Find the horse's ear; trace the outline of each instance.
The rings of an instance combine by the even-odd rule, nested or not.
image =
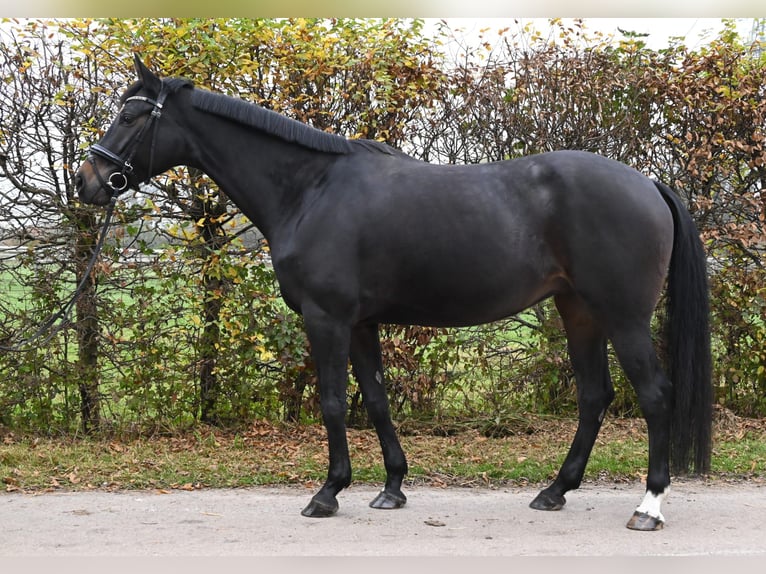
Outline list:
[[[161,85],[161,80],[146,67],[138,54],[134,54],[134,64],[136,72],[140,81],[147,89],[159,92]]]

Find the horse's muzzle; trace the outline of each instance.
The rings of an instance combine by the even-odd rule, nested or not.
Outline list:
[[[95,170],[98,169],[90,162],[86,161],[80,167],[75,175],[74,184],[80,201],[87,204],[91,204],[101,206],[107,205],[111,200],[112,195],[111,190],[107,190],[100,182]]]

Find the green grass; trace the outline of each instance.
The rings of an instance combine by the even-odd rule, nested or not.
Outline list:
[[[753,433],[749,433],[744,438],[728,442],[722,442],[715,445],[713,453],[715,468],[718,472],[725,474],[747,474],[754,473],[763,474],[764,464],[766,460],[766,442],[763,436]]]
[[[8,491],[76,490],[233,488],[260,485],[320,485],[326,475],[327,456],[324,431],[320,425],[279,425],[262,422],[243,432],[227,433],[204,428],[180,435],[147,437],[119,440],[113,438],[47,439],[6,435],[0,447],[0,479]],[[500,438],[488,438],[470,429],[447,437],[428,434],[405,434],[401,438],[410,466],[408,483],[471,486],[541,484],[553,479],[566,453],[575,427],[574,420],[544,420],[537,431]],[[606,423],[587,466],[585,480],[640,481],[646,474],[647,446],[642,421],[625,419]],[[756,428],[719,431],[716,435],[710,479],[737,479],[762,480],[766,475],[766,424],[757,424]],[[349,442],[355,483],[381,483],[385,477],[377,439],[371,430],[349,430]]]

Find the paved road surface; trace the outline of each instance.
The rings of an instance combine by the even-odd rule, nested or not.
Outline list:
[[[675,484],[662,509],[668,523],[663,531],[648,533],[630,531],[623,526],[643,496],[642,485],[588,485],[568,495],[568,504],[561,512],[538,512],[527,507],[537,490],[516,488],[478,489],[410,487],[408,506],[396,511],[375,511],[366,505],[375,495],[374,487],[353,486],[339,495],[340,513],[331,519],[307,519],[298,514],[313,493],[300,487],[158,492],[147,491],[30,494],[0,493],[0,557],[71,556],[379,556],[733,556],[766,557],[766,487],[753,484],[714,486],[692,481]]]

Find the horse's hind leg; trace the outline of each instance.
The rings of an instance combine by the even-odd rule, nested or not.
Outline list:
[[[382,359],[377,324],[356,326],[352,332],[350,356],[354,374],[359,383],[366,409],[375,428],[381,445],[387,475],[385,487],[370,504],[371,507],[381,509],[393,509],[402,507],[406,502],[406,498],[400,489],[403,479],[407,472],[407,463],[391,420],[383,375]]]
[[[663,527],[664,519],[660,510],[661,503],[668,492],[670,484],[669,457],[670,431],[672,407],[672,385],[662,369],[652,343],[649,325],[647,320],[645,326],[633,329],[624,329],[612,335],[611,339],[618,358],[637,395],[640,407],[647,424],[649,448],[649,460],[646,484],[647,490],[645,498],[628,523],[628,528],[639,530],[657,530]]]
[[[605,334],[583,300],[573,293],[556,295],[555,301],[563,320],[568,340],[568,350],[576,378],[579,413],[579,424],[568,454],[554,482],[539,493],[529,506],[538,510],[560,510],[566,502],[564,494],[580,486],[584,471],[606,411],[614,396],[614,392],[608,366]]]

